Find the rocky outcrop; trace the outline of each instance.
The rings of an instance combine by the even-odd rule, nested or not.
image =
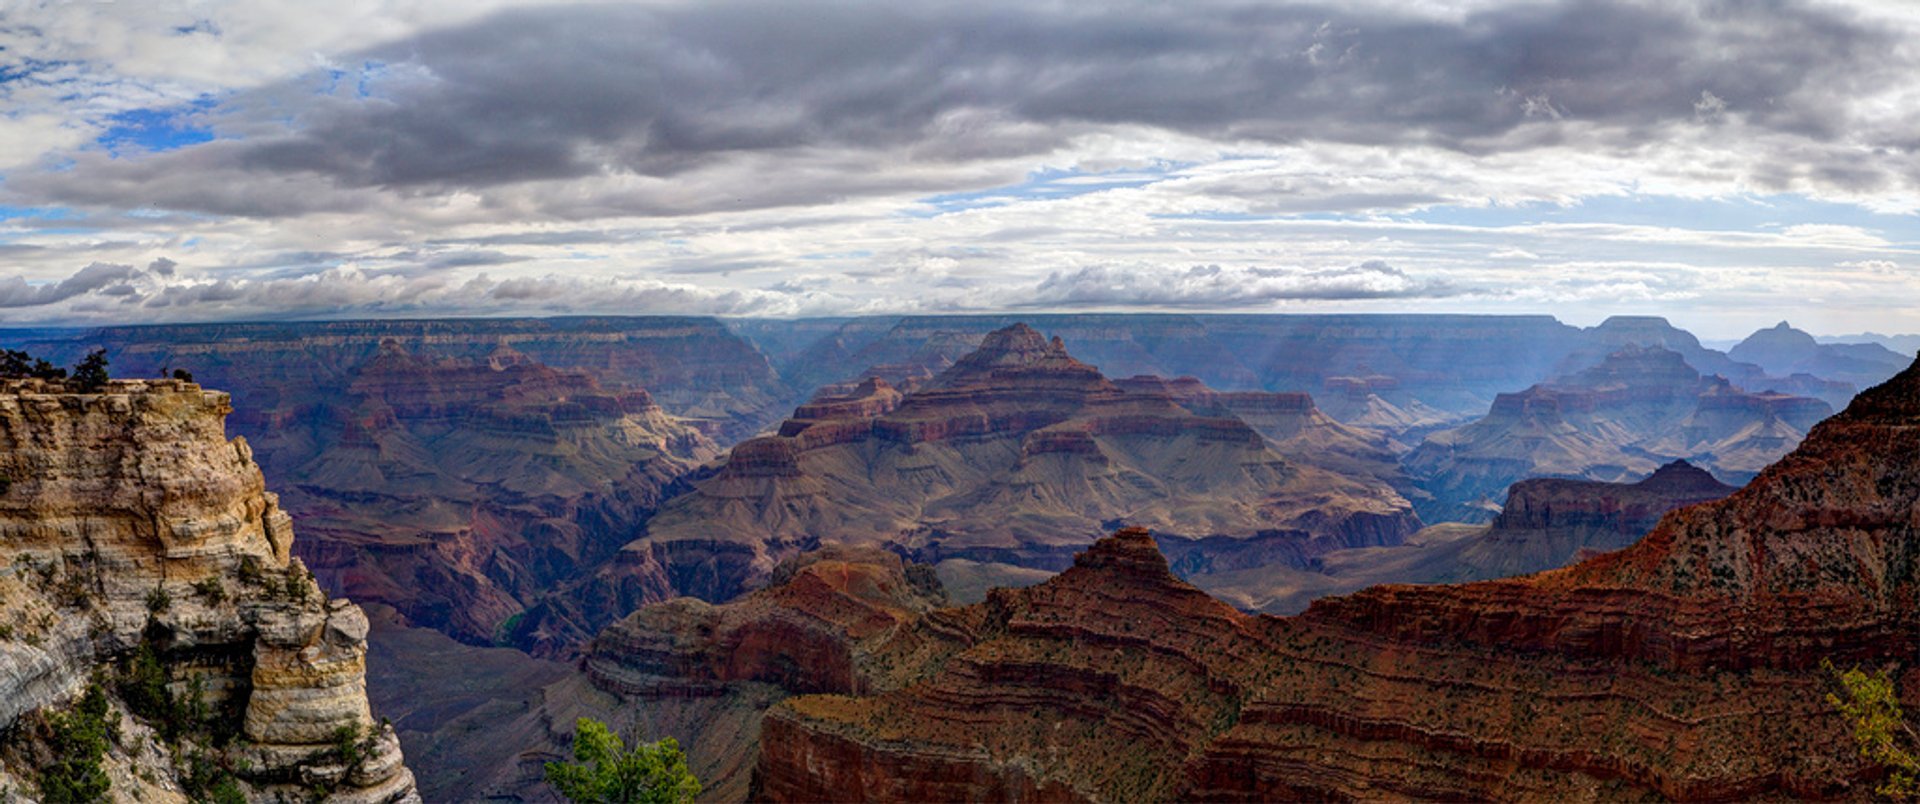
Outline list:
[[[1171,535],[1240,537],[1286,532],[1307,554],[1332,547],[1392,542],[1417,527],[1408,504],[1389,485],[1365,473],[1344,474],[1284,458],[1253,428],[1226,409],[1201,414],[1183,407],[1164,388],[1120,387],[1030,327],[1016,326],[991,333],[980,346],[917,391],[899,397],[882,381],[822,397],[803,407],[773,435],[738,444],[718,471],[666,505],[648,524],[645,537],[624,548],[634,579],[659,568],[679,593],[720,601],[763,582],[780,559],[827,542],[888,546],[928,563],[954,558],[1057,570],[1114,522],[1141,524]],[[604,574],[582,589],[591,598],[622,582]],[[1255,395],[1248,400],[1266,405],[1273,399]]]
[[[433,627],[472,644],[489,644],[503,635],[501,627],[562,580],[584,575],[613,557],[683,475],[718,452],[707,436],[661,409],[644,390],[608,391],[584,373],[552,369],[510,349],[497,349],[485,360],[420,357],[391,342],[354,374],[342,404],[326,408],[325,424],[315,430],[315,458],[289,470],[288,506],[303,522],[302,556],[328,586],[366,601],[389,604],[415,624]]]
[[[1185,563],[1185,545],[1164,539],[1160,544],[1182,577],[1239,608],[1273,614],[1293,614],[1304,610],[1315,599],[1389,583],[1457,583],[1508,577],[1562,567],[1593,555],[1627,547],[1646,535],[1667,511],[1724,498],[1735,490],[1685,462],[1674,462],[1635,484],[1539,478],[1517,482],[1511,487],[1503,510],[1490,525],[1445,524],[1424,529],[1397,546],[1330,551],[1315,558],[1305,569],[1247,570],[1217,561],[1195,567]]]
[[[112,704],[135,715],[134,737],[162,727],[190,745],[203,736],[226,748],[204,747],[259,797],[330,795],[338,801],[417,801],[393,732],[373,721],[365,694],[366,618],[344,599],[328,600],[293,553],[292,522],[266,487],[246,441],[225,439],[222,420],[231,409],[227,395],[175,380],[114,382],[95,394],[35,381],[0,381],[0,634],[0,731],[10,735],[0,750],[0,787],[21,794],[33,789],[36,729],[16,728],[65,705],[99,674],[155,672],[184,703],[165,723],[151,722],[153,701]],[[155,789],[117,792],[116,796],[177,795],[188,765],[186,746],[170,756],[123,737],[108,759],[121,783]],[[360,746],[351,761],[339,749],[344,733]],[[192,712],[237,712],[236,721]]]
[[[854,372],[878,366],[927,366],[939,372],[941,359],[958,359],[953,341],[970,338],[969,347],[990,331],[1022,321],[1072,344],[1077,356],[1102,368],[1108,376],[1194,376],[1213,389],[1321,392],[1332,377],[1384,377],[1393,384],[1376,390],[1384,403],[1411,411],[1429,408],[1461,414],[1482,410],[1496,391],[1527,385],[1552,375],[1550,370],[1587,339],[1582,331],[1544,316],[1360,315],[1146,315],[1062,314],[1031,316],[944,316],[854,319],[780,362],[783,374],[800,387],[855,380]],[[1336,418],[1351,423],[1332,399],[1322,401]]]
[[[1626,548],[1648,533],[1668,511],[1722,499],[1738,489],[1683,461],[1674,461],[1639,482],[1624,484],[1558,479],[1532,479],[1513,484],[1501,513],[1494,519],[1486,535],[1463,551],[1462,563],[1473,568],[1474,575],[1446,578],[1451,581],[1490,579],[1558,568],[1586,555]]]
[[[934,671],[914,684],[871,696],[823,695],[791,699],[772,708],[763,724],[756,778],[756,795],[774,801],[875,800],[1151,800],[1171,798],[1184,760],[1232,720],[1236,702],[1260,681],[1271,645],[1254,620],[1174,578],[1146,530],[1130,529],[1095,544],[1061,575],[1029,590],[997,590],[983,603],[926,617],[912,635],[941,647],[926,662]]]
[[[600,632],[589,649],[584,665],[595,686],[630,698],[645,699],[722,694],[744,682],[768,683],[787,693],[833,692],[854,693],[889,686],[889,680],[873,678],[864,653],[867,644],[885,640],[894,630],[944,603],[946,597],[930,566],[903,562],[897,555],[877,548],[834,545],[787,560],[775,569],[767,587],[720,606],[687,596],[645,607]]]
[[[1424,518],[1435,521],[1483,521],[1498,511],[1494,503],[1512,482],[1531,475],[1622,482],[1646,476],[1664,462],[1682,458],[1732,481],[1741,482],[1793,447],[1811,426],[1832,411],[1820,400],[1772,393],[1749,393],[1718,377],[1703,376],[1673,350],[1629,346],[1588,369],[1555,381],[1497,397],[1486,417],[1465,426],[1431,435],[1403,461],[1408,472],[1431,498],[1418,500]]]

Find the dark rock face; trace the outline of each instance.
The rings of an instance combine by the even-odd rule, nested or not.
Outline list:
[[[769,684],[789,693],[858,692],[886,685],[886,680],[866,678],[861,654],[864,645],[946,602],[944,594],[930,567],[908,563],[881,549],[832,546],[781,563],[767,587],[717,607],[694,598],[680,598],[647,606],[602,631],[587,652],[586,669],[595,686],[634,699],[718,695],[746,682]]]
[[[1283,458],[1248,424],[1222,410],[1196,414],[1153,383],[1123,389],[1068,354],[1064,344],[1023,325],[989,333],[980,346],[916,391],[903,396],[881,380],[830,393],[802,406],[775,434],[741,443],[717,472],[665,506],[648,524],[645,537],[624,548],[634,566],[657,565],[671,578],[674,591],[720,601],[763,582],[777,560],[825,542],[884,545],[930,563],[953,558],[1055,570],[1114,522],[1147,525],[1170,535],[1244,537],[1279,531],[1297,543],[1292,552],[1307,555],[1341,546],[1393,542],[1418,527],[1409,506],[1389,485],[1364,472],[1348,475]],[[604,574],[582,588],[589,592],[615,582]],[[1299,409],[1309,402],[1288,397],[1280,407]],[[1271,406],[1276,400],[1255,396],[1243,401]]]
[[[1432,497],[1421,502],[1422,516],[1435,521],[1484,521],[1492,512],[1492,504],[1512,482],[1532,475],[1618,482],[1644,476],[1664,462],[1682,458],[1727,478],[1741,482],[1796,445],[1808,428],[1832,411],[1824,402],[1810,398],[1744,391],[1721,378],[1701,376],[1679,353],[1662,348],[1626,347],[1595,366],[1562,379],[1496,398],[1487,416],[1464,427],[1432,434],[1403,461],[1410,475]]]

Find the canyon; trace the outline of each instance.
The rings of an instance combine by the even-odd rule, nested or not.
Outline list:
[[[753,791],[766,800],[870,799],[1257,800],[1378,798],[1868,798],[1878,772],[1857,754],[1845,722],[1825,699],[1833,678],[1822,662],[1892,668],[1902,702],[1911,707],[1916,563],[1914,505],[1920,491],[1920,368],[1910,368],[1811,430],[1802,444],[1730,496],[1670,512],[1634,545],[1539,575],[1458,585],[1388,585],[1319,600],[1294,618],[1244,613],[1177,579],[1147,530],[1126,529],[1082,552],[1068,571],[1028,589],[994,591],[980,604],[932,612],[866,653],[908,665],[883,689],[792,697],[772,706],[762,724]]]
[[[1195,610],[1295,614],[1280,631],[1321,634],[1319,600],[1377,584],[1466,582],[1551,569],[1634,543],[1665,510],[1718,499],[1790,448],[1885,366],[1850,349],[1804,351],[1801,337],[1758,334],[1736,360],[1658,318],[1618,317],[1584,330],[1543,317],[1379,316],[1037,315],[722,321],[696,318],[531,319],[224,324],[0,332],[62,361],[105,346],[120,377],[187,368],[201,382],[233,389],[230,424],[302,533],[288,554],[322,589],[369,606],[363,647],[381,660],[367,670],[375,712],[390,713],[427,799],[541,795],[539,762],[564,757],[573,717],[593,715],[633,734],[679,737],[715,799],[744,798],[761,763],[761,737],[801,725],[789,712],[818,693],[874,698],[926,681],[984,636],[1026,625],[959,613],[1053,593],[1104,534],[1134,524],[1150,528],[1153,560],[1199,595],[1145,590]],[[1080,796],[1082,787],[1006,777],[1001,793]],[[1131,791],[1200,796],[1187,780],[1141,780]],[[1051,656],[1070,642],[1019,646]]]
[[[1537,476],[1622,481],[1646,476],[1663,463],[1682,458],[1734,483],[1742,483],[1797,444],[1808,428],[1833,412],[1821,400],[1770,392],[1750,393],[1722,377],[1702,375],[1680,353],[1664,348],[1631,345],[1611,353],[1598,364],[1556,380],[1497,397],[1487,416],[1464,426],[1431,434],[1403,460],[1406,470],[1432,498],[1422,501],[1421,516],[1431,521],[1484,521],[1497,512],[1496,498],[1516,480]]]
[[[1176,398],[1164,383],[1114,383],[1029,326],[1015,325],[989,333],[979,346],[915,391],[903,394],[878,378],[804,404],[775,433],[738,444],[714,473],[667,503],[647,522],[645,535],[622,549],[623,557],[579,595],[589,601],[621,598],[602,591],[652,576],[677,592],[719,602],[761,584],[777,561],[827,542],[888,547],[932,565],[950,559],[1057,571],[1116,521],[1208,542],[1209,550],[1243,566],[1302,561],[1327,549],[1396,543],[1419,526],[1408,502],[1374,474],[1392,472],[1382,446],[1319,415],[1302,396],[1216,397],[1190,386]],[[1334,442],[1352,454],[1329,450],[1315,462],[1289,460],[1225,406],[1230,403],[1261,406],[1269,426],[1286,428],[1312,450]],[[1367,470],[1348,475],[1322,467],[1351,464]],[[599,625],[589,608],[585,633]]]
[[[1683,461],[1674,461],[1633,484],[1537,477],[1512,484],[1500,512],[1488,525],[1445,523],[1424,528],[1400,545],[1337,550],[1316,558],[1304,569],[1273,567],[1251,571],[1183,572],[1179,542],[1159,541],[1182,578],[1240,609],[1275,614],[1296,614],[1316,599],[1384,584],[1458,583],[1523,575],[1562,567],[1594,555],[1628,547],[1647,534],[1668,511],[1724,498],[1738,489]]]

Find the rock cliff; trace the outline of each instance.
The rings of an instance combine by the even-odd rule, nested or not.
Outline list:
[[[1299,392],[1219,391],[1211,389],[1192,376],[1169,379],[1144,375],[1116,381],[1116,386],[1127,392],[1165,395],[1196,415],[1240,419],[1261,433],[1278,453],[1289,460],[1349,475],[1372,476],[1405,493],[1413,488],[1399,465],[1397,445],[1379,430],[1341,423],[1322,411],[1309,394]]]
[[[1443,524],[1422,530],[1402,545],[1334,551],[1317,558],[1305,569],[1242,570],[1182,575],[1203,589],[1243,609],[1289,615],[1303,610],[1315,599],[1387,583],[1455,583],[1502,578],[1558,568],[1596,554],[1628,547],[1647,534],[1668,511],[1724,498],[1736,490],[1698,468],[1677,460],[1635,484],[1543,478],[1519,481],[1510,488],[1503,511],[1488,525]],[[1177,555],[1178,545],[1170,545],[1169,555]]]
[[[1498,510],[1493,504],[1514,481],[1535,475],[1619,482],[1644,477],[1665,462],[1682,458],[1733,482],[1742,482],[1797,444],[1808,428],[1832,411],[1823,401],[1781,394],[1748,392],[1719,377],[1702,376],[1679,353],[1662,348],[1629,346],[1608,356],[1597,365],[1555,381],[1497,397],[1485,417],[1462,427],[1433,434],[1403,460],[1405,468],[1432,499],[1419,501],[1423,517],[1432,521],[1484,521]]]
[[[120,799],[174,800],[206,794],[198,786],[217,776],[258,798],[281,796],[363,802],[418,800],[392,730],[372,719],[365,693],[366,617],[346,599],[328,600],[293,552],[293,530],[242,439],[225,439],[228,396],[181,381],[115,381],[99,393],[77,393],[58,383],[0,380],[0,734],[0,788],[25,797],[38,787],[51,759],[44,738],[52,718],[92,683],[110,692],[109,718],[131,715],[102,761]]]
[[[1844,721],[1824,699],[1833,682],[1821,661],[1892,669],[1906,707],[1914,706],[1920,581],[1920,368],[1911,368],[1814,428],[1799,447],[1728,498],[1673,511],[1635,545],[1551,573],[1457,586],[1386,586],[1320,602],[1291,619],[1243,614],[1176,580],[1145,531],[1124,532],[1087,550],[1066,573],[1030,589],[994,591],[983,604],[931,613],[909,630],[933,645],[916,681],[871,695],[805,695],[774,706],[763,725],[755,783],[768,800],[1017,798],[1054,800],[1639,799],[1869,798],[1878,772],[1857,754]]]
[[[1114,522],[1145,525],[1175,536],[1222,537],[1222,546],[1253,536],[1285,547],[1261,552],[1294,560],[1340,546],[1392,543],[1417,527],[1410,505],[1387,484],[1365,473],[1343,474],[1284,458],[1254,429],[1237,417],[1190,412],[1161,389],[1122,389],[1031,328],[1016,326],[991,333],[980,346],[917,391],[902,396],[880,381],[803,406],[774,434],[737,445],[717,472],[665,506],[648,524],[645,536],[624,548],[622,564],[586,587],[575,599],[614,600],[626,589],[667,585],[677,592],[721,601],[764,581],[778,560],[828,542],[890,546],[929,564],[952,558],[1057,570]]]
[[[511,349],[497,349],[484,360],[419,356],[392,341],[355,373],[340,406],[330,406],[315,433],[314,457],[288,470],[287,506],[303,524],[302,556],[327,586],[366,601],[389,604],[417,625],[433,627],[472,644],[490,644],[506,630],[503,626],[560,581],[590,572],[633,536],[679,477],[718,453],[711,440],[685,422],[664,412],[644,390],[609,391],[586,374],[547,367]]]

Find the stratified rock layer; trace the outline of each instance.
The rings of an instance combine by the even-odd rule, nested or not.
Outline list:
[[[317,429],[320,445],[311,459],[291,469],[286,504],[300,518],[305,535],[299,552],[325,584],[363,600],[391,605],[415,624],[433,627],[469,643],[489,644],[502,635],[500,627],[558,582],[590,572],[631,538],[679,477],[718,452],[710,440],[685,422],[664,412],[644,390],[606,391],[588,375],[546,367],[512,350],[498,349],[486,360],[420,357],[391,342],[352,377],[343,406],[329,409],[329,423]]]
[[[1259,538],[1285,546],[1261,551],[1294,562],[1335,547],[1394,543],[1418,526],[1409,504],[1387,484],[1364,472],[1345,474],[1285,459],[1253,428],[1224,409],[1198,414],[1158,387],[1121,388],[1068,354],[1063,343],[1018,324],[998,331],[925,386],[904,396],[878,379],[806,404],[774,434],[735,446],[720,471],[669,503],[648,523],[646,536],[625,548],[624,573],[609,573],[597,588],[607,590],[664,576],[675,591],[718,601],[764,581],[776,561],[826,542],[890,546],[929,564],[953,557],[1056,570],[1118,521],[1189,537]],[[585,597],[617,597],[589,588]]]
[[[172,682],[197,679],[209,693],[243,710],[240,777],[257,793],[305,797],[327,789],[339,801],[417,801],[392,730],[375,727],[364,692],[366,618],[347,600],[328,601],[292,551],[293,531],[242,439],[226,440],[222,424],[230,408],[227,395],[177,381],[114,382],[100,393],[82,393],[37,381],[0,381],[0,523],[0,621],[10,625],[0,640],[0,731],[32,712],[64,705],[97,669],[143,647],[155,651]],[[343,766],[335,746],[342,728],[374,733],[361,763]],[[0,767],[0,781],[28,770]]]
[[[1124,532],[1091,548],[1064,574],[1031,589],[995,592],[979,605],[930,613],[912,630],[931,650],[917,681],[874,696],[800,696],[774,707],[763,725],[757,791],[769,800],[953,800],[991,798],[1262,801],[1402,798],[1602,800],[1660,797],[1686,800],[1871,796],[1875,770],[1858,756],[1843,718],[1824,700],[1832,682],[1821,661],[1891,667],[1912,707],[1915,639],[1920,623],[1920,368],[1911,368],[1813,429],[1802,445],[1731,497],[1672,512],[1640,543],[1558,571],[1462,586],[1388,586],[1321,601],[1294,619],[1243,614],[1174,579],[1145,531]]]
[[[1720,377],[1703,376],[1673,350],[1631,346],[1610,355],[1598,365],[1559,380],[1497,397],[1486,417],[1459,428],[1432,434],[1404,460],[1408,472],[1432,498],[1419,501],[1423,517],[1435,521],[1486,521],[1509,484],[1526,477],[1545,476],[1620,482],[1642,478],[1663,463],[1680,458],[1734,481],[1744,481],[1797,444],[1808,428],[1832,412],[1827,404],[1816,399],[1742,390]]]
[[[1178,559],[1184,544],[1162,542],[1184,578],[1243,609],[1275,614],[1298,614],[1314,599],[1387,583],[1455,583],[1494,579],[1559,568],[1596,554],[1627,547],[1646,535],[1668,511],[1724,498],[1736,491],[1695,466],[1676,461],[1635,484],[1541,478],[1520,481],[1511,487],[1503,511],[1488,525],[1448,524],[1427,528],[1397,546],[1336,551],[1317,558],[1307,570],[1237,570],[1203,573],[1185,571]]]

